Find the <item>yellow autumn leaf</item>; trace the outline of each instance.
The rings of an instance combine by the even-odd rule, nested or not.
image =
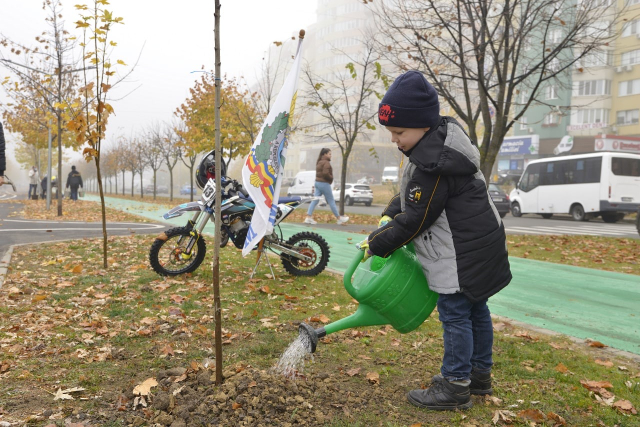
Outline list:
[[[71,270],[73,274],[74,273],[78,274],[82,272],[83,268],[81,264],[77,265]]]

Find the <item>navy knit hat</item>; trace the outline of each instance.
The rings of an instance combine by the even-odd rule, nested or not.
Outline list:
[[[378,119],[381,125],[408,128],[418,128],[435,126],[440,116],[440,107],[437,92],[421,73],[417,71],[408,71],[397,78],[388,90],[379,105]]]

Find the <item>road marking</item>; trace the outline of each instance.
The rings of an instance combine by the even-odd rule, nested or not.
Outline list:
[[[51,232],[58,231],[102,231],[102,226],[98,227],[76,228],[58,228],[54,227],[42,228],[29,228],[9,229],[5,229],[0,227],[0,232],[33,231],[47,231]],[[107,231],[112,230],[112,231],[119,230],[147,230],[164,228],[167,226],[160,224],[145,224],[141,227],[107,227]]]
[[[554,235],[560,235],[564,234],[579,235],[606,236],[625,236],[631,234],[635,234],[633,227],[629,227],[627,231],[620,229],[614,231],[606,229],[602,230],[595,230],[591,228],[583,227],[552,227],[535,226],[531,227],[507,227],[506,232],[515,232],[527,234]]]

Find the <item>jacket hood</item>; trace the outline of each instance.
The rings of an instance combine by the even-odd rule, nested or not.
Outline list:
[[[480,165],[480,157],[478,148],[469,138],[459,123],[451,117],[443,116],[435,129],[428,131],[409,154],[410,161],[422,170],[428,173],[443,175],[472,175],[478,172]]]

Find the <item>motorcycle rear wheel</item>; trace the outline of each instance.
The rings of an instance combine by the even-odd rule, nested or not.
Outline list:
[[[170,229],[164,233],[166,239],[162,236],[157,238],[152,245],[149,254],[149,261],[154,271],[163,276],[175,276],[195,271],[200,265],[204,259],[206,254],[206,243],[201,235],[197,236],[196,244],[192,247],[191,256],[187,259],[183,259],[182,255],[191,239],[196,237],[191,235],[192,230],[186,227],[179,227]]]
[[[285,245],[311,258],[309,262],[301,260],[286,254],[281,254],[281,259],[283,266],[291,275],[298,276],[314,276],[319,274],[326,268],[330,256],[330,252],[328,244],[325,239],[316,233],[310,232],[300,232],[290,237]]]

